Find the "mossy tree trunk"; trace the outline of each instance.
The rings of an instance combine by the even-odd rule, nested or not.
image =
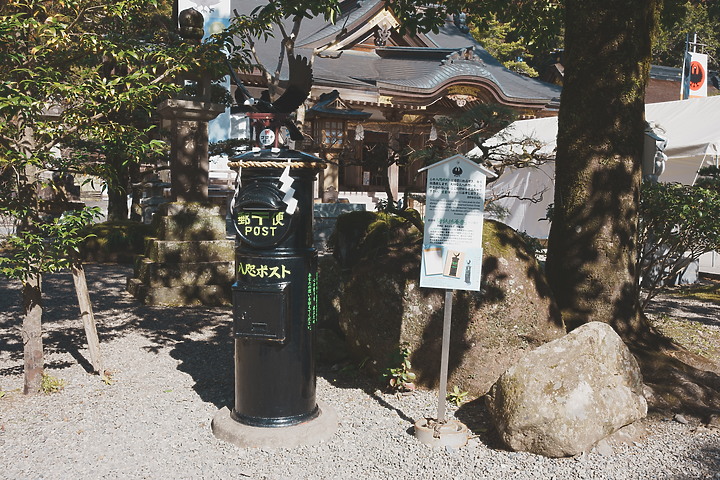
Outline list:
[[[547,267],[548,279],[568,329],[593,320],[612,324],[638,358],[646,385],[653,389],[647,400],[653,408],[703,415],[709,415],[720,410],[720,366],[690,353],[654,331],[640,311],[636,279],[637,227],[644,128],[644,94],[649,71],[651,33],[659,0],[637,2],[578,0],[566,0],[565,74],[559,121],[554,208],[548,248]]]
[[[548,248],[548,277],[569,329],[590,321],[610,322],[618,331],[629,333],[642,328],[638,306],[634,265],[636,260],[638,207],[644,128],[644,99],[650,64],[651,36],[658,0],[648,0],[644,2],[568,0],[566,4],[565,75],[560,109],[553,219]]]

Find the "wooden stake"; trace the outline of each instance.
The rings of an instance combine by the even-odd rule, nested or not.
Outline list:
[[[103,375],[104,372],[100,350],[100,345],[93,312],[87,285],[84,269],[80,262],[72,266],[73,279],[78,299],[81,316],[87,339],[91,366],[96,373]]]

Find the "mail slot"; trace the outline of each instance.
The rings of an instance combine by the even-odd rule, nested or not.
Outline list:
[[[233,159],[241,168],[240,180],[233,199],[231,211],[237,235],[235,257],[236,281],[233,286],[233,330],[235,349],[235,403],[230,415],[234,420],[247,425],[261,427],[291,426],[311,420],[320,415],[315,396],[316,383],[313,345],[317,315],[317,253],[312,242],[313,200],[312,186],[320,160],[304,153],[288,150],[262,150],[247,153]]]
[[[233,332],[235,338],[257,339],[283,343],[286,339],[287,324],[289,320],[288,290],[289,282],[262,288],[240,287],[233,288],[233,315],[234,319]]]

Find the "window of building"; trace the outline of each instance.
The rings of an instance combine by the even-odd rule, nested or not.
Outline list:
[[[315,123],[315,135],[316,140],[319,144],[328,148],[342,148],[345,138],[345,132],[346,126],[344,121],[340,120],[322,119],[318,119]]]

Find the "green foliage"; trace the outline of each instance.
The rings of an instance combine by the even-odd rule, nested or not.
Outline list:
[[[59,219],[46,215],[38,193],[46,184],[43,178],[54,172],[87,173],[100,176],[109,184],[125,185],[119,173],[126,165],[166,155],[166,144],[154,139],[151,115],[157,102],[179,90],[177,78],[202,72],[212,78],[225,73],[226,33],[222,33],[199,45],[186,42],[178,36],[168,20],[169,3],[152,0],[125,0],[121,2],[106,2],[99,0],[66,0],[58,2],[26,0],[0,3],[0,119],[0,213],[15,219],[18,231],[6,239],[1,267],[4,274],[17,279],[65,268],[85,237],[82,230],[96,213],[91,210],[64,213]],[[234,49],[235,61],[244,58],[242,49]]]
[[[717,2],[708,2],[700,0],[689,1],[681,0],[665,1],[665,3],[653,41],[652,49],[653,63],[666,66],[681,67],[683,63],[686,36],[690,34],[690,41],[697,34],[699,43],[705,44],[704,52],[709,54],[708,65],[710,69],[719,69],[718,59],[720,59],[720,7]]]
[[[342,214],[338,218],[335,230],[328,240],[328,244],[333,250],[333,255],[345,269],[364,259],[374,259],[383,254],[388,252],[391,248],[412,243],[421,240],[422,232],[415,227],[414,222],[393,213],[357,211]],[[404,215],[419,218],[419,213],[411,209],[403,210]]]
[[[517,35],[517,30],[510,23],[503,23],[497,20],[497,15],[490,13],[472,26],[471,33],[474,38],[484,46],[492,56],[504,64],[506,68],[529,77],[538,77],[538,72],[528,65],[528,61],[532,60],[533,55],[529,53],[528,48],[523,38]]]
[[[477,0],[471,2],[470,15],[473,36],[479,41],[502,62],[515,60],[512,55],[524,57],[528,59],[547,53],[562,47],[563,25],[563,2],[546,0],[542,1],[530,0],[522,0],[509,2],[498,0]]]
[[[258,7],[249,14],[240,16],[234,21],[241,27],[237,30],[247,34],[244,39],[269,35],[265,27],[285,19],[299,19],[317,17],[321,17],[333,24],[337,20],[343,6],[343,2],[339,0],[271,0]],[[411,32],[418,32],[439,31],[439,27],[443,24],[446,12],[455,12],[459,10],[462,3],[456,0],[447,1],[441,3],[423,0],[395,0],[386,2],[400,21],[402,33]]]
[[[645,183],[642,188],[640,204],[639,240],[640,244],[638,262],[639,275],[647,292],[642,304],[643,308],[658,292],[658,288],[673,281],[689,264],[707,252],[720,249],[720,218],[717,214],[720,210],[720,191],[707,189],[700,186],[689,186],[673,183]]]
[[[43,373],[42,376],[41,387],[40,389],[42,393],[47,394],[57,393],[62,391],[66,385],[66,380],[54,377],[48,374]]]
[[[450,402],[459,407],[468,400],[466,398],[469,392],[465,391],[461,391],[458,386],[454,386],[452,390],[447,393],[447,398]]]
[[[532,255],[537,257],[538,253],[540,253],[545,248],[537,238],[530,236],[527,232],[523,231],[521,232],[517,232],[519,236],[523,239],[528,250]]]
[[[694,185],[701,187],[717,191],[720,191],[720,169],[716,166],[710,166],[701,168],[698,173],[698,177]]]
[[[516,119],[516,113],[509,108],[496,104],[481,104],[452,117],[441,117],[436,120],[435,127],[437,134],[437,140],[429,141],[423,149],[406,152],[410,162],[419,162],[425,165],[430,165],[458,153],[465,154],[475,146],[479,146],[483,151],[483,158],[474,159],[490,168],[495,168],[498,164],[502,164],[503,160],[495,148],[484,145],[485,140],[509,125]]]
[[[411,370],[411,363],[409,359],[411,353],[409,344],[403,342],[394,353],[392,358],[390,359],[389,366],[381,376],[385,384],[390,390],[400,392],[415,390],[414,382],[417,376]]]
[[[86,227],[101,213],[99,207],[92,207],[79,210],[66,212],[59,217],[49,220],[27,225],[15,234],[10,234],[5,238],[0,255],[0,273],[10,278],[16,279],[24,282],[31,276],[45,273],[49,273],[68,268],[77,257],[81,243],[92,234],[84,233]],[[9,213],[14,216],[20,216],[24,214],[30,219],[33,212],[21,212],[4,210],[0,207],[0,212]]]
[[[146,239],[153,234],[153,226],[131,221],[123,221],[119,222],[107,222],[91,225],[85,230],[88,234],[80,249],[81,258],[85,261],[126,263],[133,261],[136,255],[143,253]]]

